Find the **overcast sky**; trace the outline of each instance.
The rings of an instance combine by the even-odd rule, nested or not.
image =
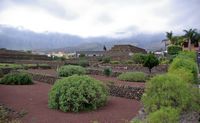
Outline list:
[[[134,34],[143,33],[151,33],[164,32],[172,30],[176,32],[180,32],[184,29],[192,28],[196,28],[200,29],[200,0],[0,0],[0,24],[13,26],[16,27],[22,27],[37,32],[43,32],[47,31],[52,32],[59,32],[82,36],[82,37],[95,36],[129,36]]]

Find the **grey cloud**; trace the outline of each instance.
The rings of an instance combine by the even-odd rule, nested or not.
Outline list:
[[[66,8],[68,7],[63,8],[63,6],[56,2],[45,2],[42,0],[3,0],[0,2],[4,4],[0,4],[0,6],[2,9],[3,11],[3,8],[9,7],[9,4],[7,3],[12,3],[16,5],[21,5],[30,6],[39,7],[39,8],[44,10],[49,13],[60,18],[68,20],[73,20],[78,18],[79,16],[78,14],[69,9]]]
[[[97,17],[97,21],[104,24],[111,24],[109,23],[113,22],[113,20],[110,15],[109,15],[105,13],[102,14]]]
[[[199,8],[200,4],[200,0],[174,0],[173,4],[172,2],[171,13],[172,14],[171,17],[172,17],[171,20],[170,24],[175,25],[180,25],[184,28],[200,28],[200,22],[199,24],[200,16]]]

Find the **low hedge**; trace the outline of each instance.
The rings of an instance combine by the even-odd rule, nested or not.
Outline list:
[[[177,57],[178,58],[187,59],[185,58],[189,59],[187,58],[194,60],[196,63],[197,57],[197,56],[196,52],[192,51],[183,51],[179,52],[179,53]]]
[[[147,75],[145,73],[141,72],[125,72],[127,73],[123,73],[120,75],[118,77],[119,80],[127,81],[136,82],[145,82],[146,78],[147,80]]]
[[[71,65],[64,65],[66,66],[61,66],[58,70],[58,75],[61,77],[66,77],[71,76],[75,74],[80,75],[82,75],[86,73],[86,71],[83,67],[79,66]]]
[[[69,77],[60,79],[56,81],[56,82],[51,89],[49,93],[49,99],[48,104],[49,108],[56,109],[58,109],[64,112],[73,111],[71,112],[85,111],[89,110],[93,110],[105,105],[107,101],[107,99],[108,93],[106,88],[100,81],[96,80],[95,79],[88,76],[82,75],[83,76],[74,75]]]
[[[177,76],[184,81],[191,83],[194,83],[196,81],[191,71],[184,68],[181,68],[177,69],[173,69],[168,72],[168,74],[172,74]]]
[[[190,59],[177,58],[176,57],[170,65],[169,68],[168,72],[169,71],[170,72],[175,70],[184,68],[185,69],[192,72],[192,73],[194,77],[194,79],[197,79],[197,72],[198,74],[197,70],[198,72],[197,65],[194,61]]]
[[[106,76],[111,76],[112,74],[112,69],[110,68],[106,68],[103,70],[103,74]]]
[[[110,61],[111,64],[120,64],[120,61]]]
[[[29,74],[25,73],[11,73],[6,75],[1,79],[0,84],[15,85],[26,85],[34,83],[32,81],[32,80],[31,76]]]
[[[186,82],[181,79],[175,75],[167,74],[163,74],[165,75],[159,75],[154,77],[149,81],[147,82],[145,92],[143,95],[142,100],[146,111],[148,112],[152,112],[158,110],[162,107],[171,107],[176,108],[182,110],[188,109],[193,105],[192,100],[193,102],[193,97],[191,91],[192,88],[188,85],[190,84]]]
[[[161,109],[149,114],[149,116],[147,118],[147,123],[179,123],[179,111],[173,108],[167,107],[163,108],[161,108]]]

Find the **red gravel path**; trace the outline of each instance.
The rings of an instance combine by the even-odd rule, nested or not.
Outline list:
[[[47,99],[48,101],[48,92],[51,87],[51,85],[44,83],[37,82],[33,85],[0,85],[0,102],[12,107],[13,108],[18,111],[22,110],[22,109],[28,112],[29,113],[22,118],[22,122],[27,123],[90,123],[93,121],[98,121],[101,123],[123,123],[128,120],[132,119],[137,113],[141,105],[139,101],[115,97],[110,97],[107,105],[106,106],[101,108],[96,111],[89,112],[75,113],[65,113],[55,110],[49,109],[47,103],[48,105]]]
[[[115,77],[109,77],[97,75],[89,75],[92,77],[98,80],[105,82],[113,82],[118,85],[126,85],[134,87],[144,87],[145,85],[145,83],[143,82],[133,82],[121,81],[119,80]],[[51,69],[47,70],[33,69],[29,69],[28,72],[47,75],[53,76],[57,76],[57,72],[55,70]]]

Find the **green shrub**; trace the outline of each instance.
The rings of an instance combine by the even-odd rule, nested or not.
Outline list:
[[[132,60],[129,60],[125,61],[125,64],[133,64],[133,61]]]
[[[147,54],[143,63],[144,68],[145,67],[148,67],[150,74],[152,69],[152,68],[158,65],[159,65],[159,60],[158,59],[154,54],[150,53],[148,54]]]
[[[32,84],[32,80],[31,76],[26,73],[11,73],[6,75],[1,79],[0,84],[17,85],[23,85]]]
[[[147,122],[150,123],[179,123],[179,111],[173,108],[167,107],[165,108],[161,108],[161,109],[149,114],[149,116],[147,118]]]
[[[174,71],[174,70],[183,68],[189,71],[191,71],[194,77],[194,79],[197,79],[197,72],[198,74],[197,70],[198,72],[197,65],[194,61],[190,59],[176,58],[175,58],[169,67],[169,71],[168,69],[169,72]]]
[[[161,108],[162,107],[170,107],[177,108],[181,110],[184,110],[189,108],[192,104],[191,102],[193,99],[191,92],[191,88],[188,83],[184,81],[175,75],[167,74],[163,75],[159,75],[154,77],[149,81],[147,82],[145,92],[142,97],[142,100],[146,111],[149,112],[155,111]]]
[[[112,69],[110,68],[105,68],[103,72],[103,74],[107,76],[111,76],[112,74]]]
[[[63,66],[58,69],[58,73],[60,77],[67,77],[75,74],[80,75],[82,75],[86,73],[85,69],[84,68],[80,66],[70,65],[67,65]]]
[[[88,67],[89,66],[89,62],[86,60],[80,60],[78,64],[83,67]]]
[[[179,58],[183,58],[183,59],[187,58],[192,59],[196,62],[197,58],[197,56],[196,52],[192,51],[183,51],[179,52],[179,53],[177,57]]]
[[[120,61],[112,61],[109,63],[114,64],[120,64]]]
[[[134,53],[132,57],[132,61],[133,59],[134,63],[139,64],[143,64],[146,56],[146,54],[138,53]]]
[[[176,45],[172,45],[167,47],[168,54],[173,55],[178,54],[181,50],[182,52],[182,47]]]
[[[106,56],[108,57],[103,57],[102,61],[104,62],[102,63],[110,63],[111,59],[111,57]]]
[[[144,82],[147,78],[146,74],[142,72],[125,72],[127,73],[123,73],[118,76],[118,79],[121,80],[125,81],[138,82]]]
[[[65,112],[70,111],[76,112],[81,111],[93,110],[105,105],[107,101],[107,99],[108,93],[106,88],[100,81],[96,80],[95,79],[88,76],[82,75],[83,76],[74,75],[69,77],[60,79],[56,81],[56,82],[51,89],[49,93],[49,97],[48,104],[49,108],[55,109],[59,109]]]
[[[196,82],[195,81],[194,77],[191,71],[183,68],[178,68],[180,69],[173,69],[168,72],[170,74],[176,75],[177,76],[182,79],[184,79],[182,80],[190,83]]]

